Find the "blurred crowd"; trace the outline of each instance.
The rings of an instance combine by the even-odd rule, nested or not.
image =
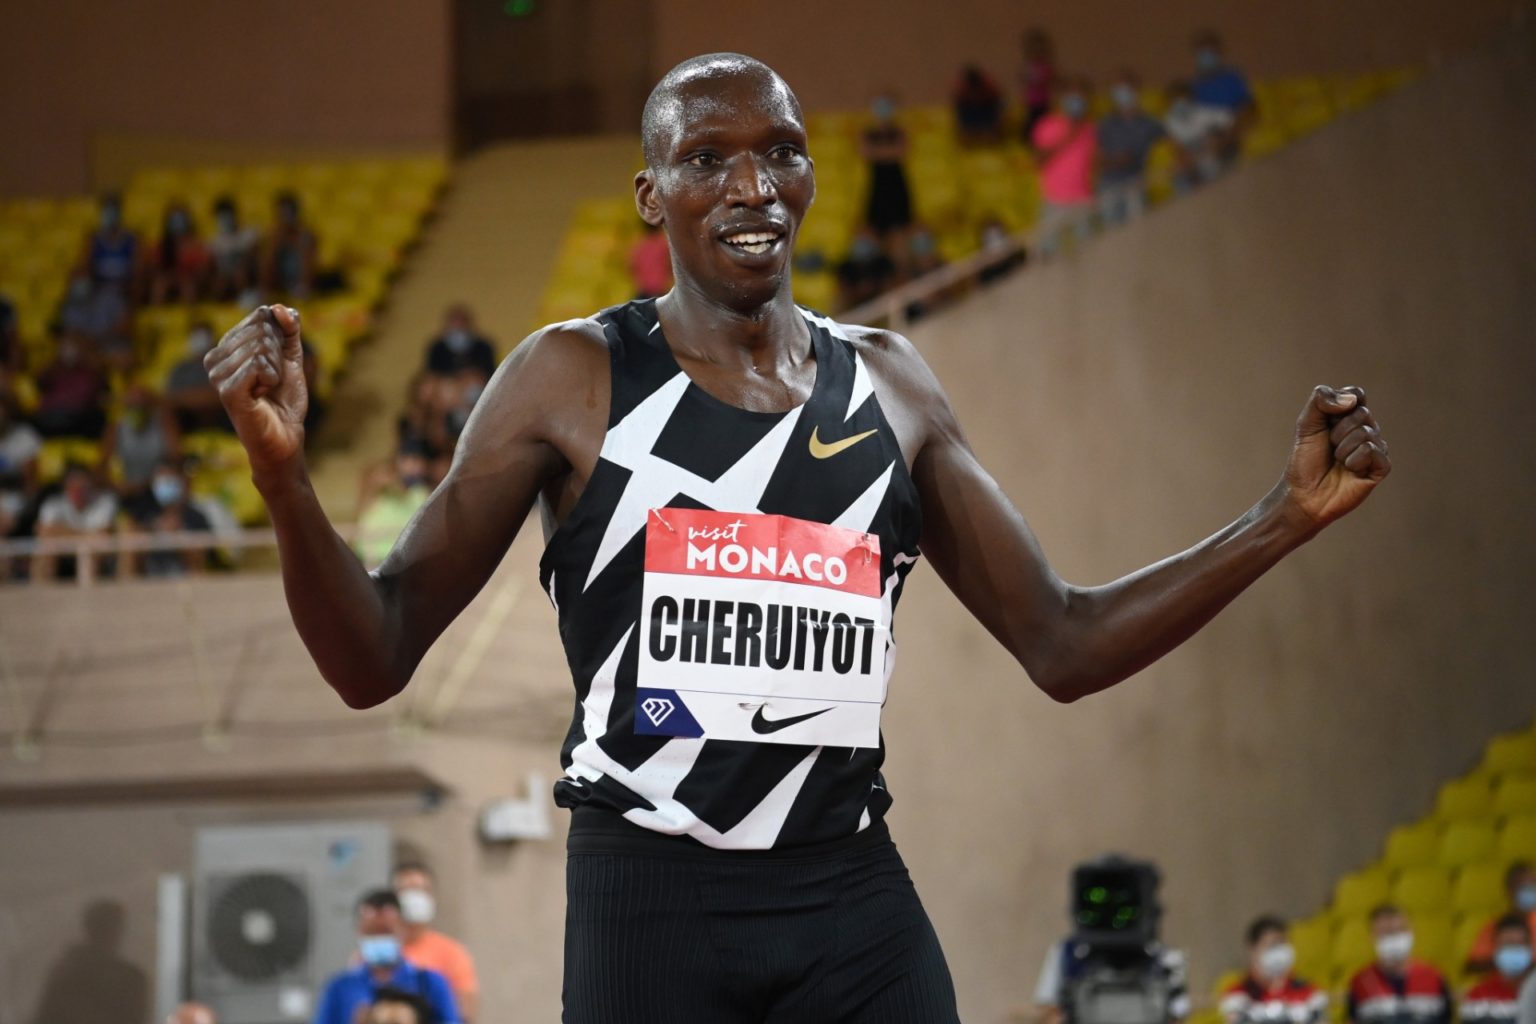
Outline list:
[[[186,452],[183,439],[197,432],[232,432],[202,359],[216,339],[212,324],[195,320],[186,334],[183,357],[158,376],[136,342],[135,317],[153,305],[229,302],[248,308],[268,299],[299,299],[337,289],[342,282],[316,265],[316,236],[306,223],[296,195],[278,194],[273,227],[265,233],[241,223],[235,201],[225,196],[214,203],[211,234],[201,237],[186,206],[178,202],[167,206],[158,237],[145,239],[124,225],[119,197],[110,194],[100,201],[98,225],[86,235],[65,296],[49,329],[50,345],[29,354],[20,341],[13,305],[0,294],[0,538],[93,538],[123,532],[148,534],[235,529],[234,516],[215,495],[192,495],[189,483],[198,465]],[[108,574],[179,575],[221,564],[210,549],[191,548],[96,559],[95,571]],[[0,559],[0,580],[68,578],[80,570],[72,556]],[[68,449],[90,455],[46,474],[40,468],[46,440],[83,442]],[[323,403],[312,396],[306,426],[314,427],[324,414]],[[317,369],[313,352],[305,348],[304,373],[313,386]]]

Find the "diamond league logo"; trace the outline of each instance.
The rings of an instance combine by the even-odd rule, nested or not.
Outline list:
[[[672,701],[665,698],[651,697],[642,701],[641,708],[654,727],[658,727],[674,712],[674,705]]]

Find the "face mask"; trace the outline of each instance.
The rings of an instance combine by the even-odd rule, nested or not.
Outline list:
[[[393,966],[399,962],[401,950],[398,938],[392,935],[361,936],[359,943],[359,951],[364,963],[371,967]]]
[[[914,256],[924,257],[932,254],[935,249],[935,243],[931,236],[920,234],[911,238],[910,247],[911,251]]]
[[[183,486],[181,481],[173,477],[158,477],[153,480],[151,487],[154,498],[163,508],[179,503],[183,495]]]
[[[1528,913],[1536,911],[1536,883],[1527,883],[1519,888],[1516,893],[1515,900],[1516,907]]]
[[[1515,978],[1524,974],[1530,967],[1532,963],[1532,951],[1530,946],[1505,946],[1498,949],[1494,956],[1494,964],[1498,971],[1507,978]]]
[[[871,105],[871,110],[874,116],[878,119],[884,121],[892,119],[895,114],[895,105],[893,101],[887,98],[882,97],[873,101]]]
[[[120,222],[120,213],[117,208],[109,206],[104,208],[100,212],[100,225],[103,230],[110,231],[115,230]]]
[[[1128,85],[1121,84],[1114,87],[1112,91],[1113,102],[1120,110],[1130,112],[1138,106],[1138,97],[1134,88]]]
[[[1068,94],[1062,101],[1063,112],[1069,117],[1075,119],[1080,118],[1086,113],[1087,105],[1085,97],[1075,94]]]
[[[211,346],[212,339],[210,334],[204,331],[194,331],[189,337],[187,345],[189,353],[196,358],[205,354]]]
[[[428,487],[429,482],[426,476],[421,474],[402,475],[400,479],[402,488],[409,490]],[[406,899],[407,893],[401,893],[402,911],[406,920],[412,923],[419,923],[410,917],[410,913],[406,906]],[[430,916],[422,920],[431,920]]]
[[[456,351],[461,351],[469,347],[472,339],[470,334],[466,329],[456,328],[446,332],[445,339],[448,346]]]
[[[1376,942],[1376,950],[1378,958],[1382,963],[1395,965],[1405,963],[1412,951],[1413,943],[1413,934],[1409,932],[1398,932],[1380,937]]]
[[[1203,72],[1211,72],[1221,67],[1221,56],[1216,50],[1209,48],[1202,48],[1196,51],[1195,58],[1197,68]]]
[[[187,219],[185,215],[178,212],[170,215],[167,220],[167,231],[174,235],[179,235],[185,233],[189,227]]]
[[[1287,975],[1295,963],[1295,952],[1293,947],[1286,942],[1266,948],[1259,956],[1259,969],[1266,979],[1277,980]]]
[[[1172,102],[1169,109],[1169,115],[1176,117],[1181,117],[1187,115],[1191,110],[1193,105],[1191,100],[1186,97],[1180,97]]]
[[[1002,247],[1007,245],[1009,241],[1008,231],[1000,226],[989,226],[983,231],[982,242],[984,247],[989,249]]]
[[[851,258],[855,261],[866,261],[875,258],[879,252],[879,244],[874,240],[869,238],[861,237],[853,241],[850,252]]]
[[[424,924],[432,921],[435,916],[435,901],[433,895],[421,889],[406,889],[398,892],[403,920],[413,924]],[[425,479],[421,477],[403,478],[406,487],[425,486]]]
[[[217,221],[220,231],[226,233],[233,233],[236,229],[236,218],[232,213],[226,212],[220,212],[217,217]]]
[[[91,291],[91,284],[89,280],[85,278],[76,278],[70,281],[68,291],[69,297],[73,300],[78,301],[82,301],[90,297]]]

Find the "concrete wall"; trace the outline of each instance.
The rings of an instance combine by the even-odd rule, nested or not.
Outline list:
[[[1536,196],[1514,184],[1536,178],[1536,57],[1528,34],[1443,72],[1057,264],[1025,273],[923,325],[913,335],[947,386],[981,456],[1033,523],[1056,566],[1072,581],[1104,581],[1193,542],[1242,512],[1279,474],[1294,416],[1315,382],[1363,383],[1390,437],[1397,472],[1364,509],[1288,560],[1185,648],[1117,690],[1065,708],[1040,697],[927,570],[914,574],[902,614],[902,652],[886,720],[893,829],[947,948],[967,1022],[998,1022],[1027,1001],[1042,950],[1064,926],[1065,876],[1074,861],[1111,849],[1156,857],[1164,867],[1168,938],[1191,951],[1197,987],[1236,959],[1239,927],[1257,910],[1314,911],[1336,876],[1373,856],[1389,826],[1427,810],[1438,782],[1470,766],[1486,738],[1536,712],[1528,609],[1536,557],[1528,522],[1536,490],[1530,330],[1536,307]],[[402,804],[172,805],[0,810],[0,1024],[27,1021],[43,970],[77,936],[76,911],[99,895],[123,900],[131,923],[125,954],[149,969],[153,876],[185,867],[197,823],[324,813],[383,817],[444,871],[446,922],[479,952],[491,1011],[537,1021],[557,1017],[562,859],[558,840],[498,852],[472,839],[471,816],[485,797],[515,791],[527,767],[553,768],[565,683],[548,610],[530,581],[537,540],[525,536],[502,571],[523,586],[443,734],[414,739],[384,709],[358,717],[341,710],[304,665],[274,581],[258,577],[200,582],[190,596],[210,639],[211,668],[199,676],[184,637],[186,596],[145,584],[90,594],[0,591],[0,639],[8,643],[20,698],[0,707],[0,739],[34,719],[49,677],[56,679],[40,761],[0,753],[0,785],[415,763],[456,790],[439,811]],[[209,705],[200,677],[241,726],[228,753],[208,754],[193,738],[132,746],[85,741],[90,733],[201,719]],[[439,647],[415,690],[426,710],[490,608],[485,598]]]
[[[239,143],[257,155],[264,146],[279,160],[295,151],[350,149],[443,149],[448,143],[450,118],[450,24],[446,0],[326,0],[261,0],[251,3],[207,3],[196,0],[159,0],[130,4],[99,0],[62,0],[46,3],[7,4],[0,16],[0,162],[0,194],[77,194],[93,185],[89,163],[93,139],[102,134]]]

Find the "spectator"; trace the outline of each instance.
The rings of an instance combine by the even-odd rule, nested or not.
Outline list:
[[[938,243],[932,231],[924,225],[917,225],[906,235],[899,268],[901,281],[913,280],[941,269],[946,264],[938,249]],[[909,320],[917,320],[933,309],[943,305],[958,295],[960,285],[952,284],[932,294],[929,298],[908,303],[905,314]]]
[[[1193,99],[1198,103],[1227,111],[1233,120],[1230,128],[1224,131],[1219,140],[1219,151],[1224,161],[1230,163],[1238,156],[1242,135],[1255,119],[1257,108],[1246,77],[1241,71],[1226,62],[1222,39],[1215,31],[1205,30],[1194,35],[1193,44],[1196,73],[1191,85]]]
[[[1091,232],[1094,195],[1093,173],[1097,154],[1097,136],[1088,111],[1089,84],[1084,79],[1075,79],[1064,83],[1058,111],[1046,115],[1036,125],[1033,138],[1039,166],[1040,189],[1044,202],[1036,232],[1035,247],[1041,255],[1050,256],[1058,248],[1063,232],[1070,231],[1081,241]]]
[[[979,242],[982,250],[991,254],[995,259],[978,273],[979,284],[987,285],[1006,276],[1024,262],[1025,254],[1004,223],[996,217],[990,217],[982,223],[979,234]]]
[[[154,392],[140,382],[134,382],[127,387],[117,413],[109,420],[100,440],[101,463],[98,468],[104,475],[111,470],[115,461],[121,493],[131,506],[135,499],[146,494],[157,466],[165,460],[180,460],[180,433],[170,409]]]
[[[147,299],[152,304],[174,301],[193,303],[201,298],[209,261],[208,251],[199,238],[185,204],[173,203],[166,208],[160,238],[149,254],[147,273],[148,281]]]
[[[37,458],[42,448],[42,438],[35,429],[20,419],[14,398],[8,390],[0,388],[0,538],[8,536],[16,529],[24,512],[35,497],[37,481]],[[0,570],[0,580],[7,574]]]
[[[126,299],[138,293],[135,285],[139,264],[139,245],[137,236],[123,225],[120,198],[113,193],[102,197],[99,213],[99,226],[88,238],[81,263],[93,286],[114,290]]]
[[[276,199],[276,219],[269,238],[263,273],[263,287],[270,293],[298,299],[306,297],[313,289],[315,275],[316,238],[302,220],[298,196],[285,191]]]
[[[260,233],[256,228],[240,226],[237,206],[232,198],[225,196],[217,200],[214,207],[215,231],[207,243],[211,261],[211,297],[216,301],[224,302],[242,299],[252,290],[257,280],[257,256],[261,241]]]
[[[1434,966],[1412,957],[1413,935],[1407,915],[1397,906],[1384,904],[1371,911],[1370,922],[1377,955],[1376,961],[1357,972],[1348,984],[1346,1008],[1347,1020],[1354,1024],[1452,1024],[1452,996],[1446,979]]]
[[[896,269],[893,262],[884,250],[873,228],[865,226],[856,231],[847,257],[837,268],[841,304],[846,310],[885,292],[894,284]]]
[[[360,1024],[433,1024],[434,1019],[430,1005],[419,996],[391,988],[387,988],[380,991],[365,1014],[360,1020]]]
[[[1164,129],[1176,148],[1177,163],[1174,179],[1175,188],[1181,194],[1220,176],[1226,164],[1221,150],[1234,122],[1233,114],[1223,108],[1201,104],[1195,100],[1189,84],[1183,81],[1175,81],[1167,87],[1168,108],[1164,120]]]
[[[1227,1024],[1255,1024],[1268,1021],[1284,1020],[1294,1024],[1317,1024],[1323,1020],[1327,1004],[1327,995],[1314,986],[1292,975],[1296,952],[1289,942],[1287,925],[1281,918],[1265,915],[1251,923],[1246,934],[1250,962],[1246,975],[1223,993],[1219,1006]]]
[[[203,362],[203,357],[213,345],[212,327],[206,322],[199,322],[192,327],[187,340],[187,356],[169,370],[164,390],[166,401],[174,415],[178,428],[183,432],[207,429],[232,430],[231,425]]]
[[[460,377],[469,374],[483,386],[495,372],[497,361],[493,343],[476,331],[471,310],[462,303],[449,308],[445,314],[443,331],[429,346],[426,358],[426,369],[431,374],[442,377]]]
[[[133,528],[138,532],[154,535],[187,532],[211,532],[211,523],[191,501],[188,481],[179,463],[173,460],[163,460],[156,468],[150,487],[150,493],[129,510]],[[142,552],[135,558],[138,574],[151,577],[178,577],[203,571],[209,561],[209,549],[165,549]]]
[[[14,304],[5,294],[0,293],[0,386],[6,386],[11,375],[20,373],[24,366],[24,353],[18,329],[18,320]]]
[[[218,1024],[217,1018],[212,1009],[203,1004],[187,1002],[180,1005],[168,1016],[166,1024]]]
[[[424,864],[411,862],[397,865],[392,878],[395,891],[400,901],[404,928],[404,955],[412,964],[437,971],[449,981],[465,1022],[473,1021],[478,1015],[479,984],[473,959],[466,948],[456,940],[428,926],[436,918],[435,877]]]
[[[451,444],[445,429],[446,420],[439,402],[439,379],[423,371],[417,374],[409,385],[406,408],[397,421],[397,447],[418,449],[434,467],[430,474],[432,482],[436,483],[447,469],[446,463],[451,455]],[[437,467],[442,462],[441,471]]]
[[[1527,915],[1519,913],[1511,913],[1499,919],[1494,926],[1492,962],[1494,966],[1493,972],[1472,986],[1466,994],[1461,1007],[1462,1024],[1515,1024],[1523,986],[1532,975],[1532,949],[1533,933]]]
[[[391,890],[375,890],[363,896],[356,908],[360,963],[333,976],[326,986],[312,1024],[353,1024],[386,988],[416,994],[427,1003],[437,1024],[459,1024],[461,1017],[447,981],[435,971],[414,966],[402,956],[400,903]]]
[[[418,443],[402,442],[391,465],[378,467],[366,474],[360,489],[357,510],[357,535],[353,541],[353,550],[366,565],[373,566],[383,561],[399,535],[431,493],[430,463],[427,450]]]
[[[954,96],[955,117],[961,143],[967,145],[991,145],[1001,142],[1002,130],[1003,96],[996,82],[978,66],[973,64],[964,68]]]
[[[1026,145],[1034,147],[1034,133],[1039,121],[1050,113],[1055,97],[1057,74],[1053,40],[1042,28],[1033,27],[1026,30],[1023,37],[1023,55],[1024,59],[1023,82],[1024,117],[1022,128],[1022,137]]]
[[[1524,916],[1532,932],[1536,934],[1536,870],[1529,861],[1520,860],[1511,864],[1505,873],[1505,884],[1509,905],[1506,913],[1487,923],[1478,934],[1466,958],[1465,969],[1468,974],[1486,973],[1494,969],[1494,955],[1496,947],[1496,930],[1500,921],[1509,915]]]
[[[99,437],[106,421],[101,401],[107,389],[106,379],[79,337],[68,333],[57,334],[55,360],[37,378],[39,401],[33,421],[44,437]]]
[[[89,468],[79,465],[70,465],[66,470],[60,492],[42,502],[38,514],[36,532],[41,539],[106,537],[112,533],[118,509],[116,496],[109,490],[99,487],[95,475]],[[72,577],[75,572],[73,556],[44,556],[32,578],[52,579]],[[104,574],[108,559],[106,555],[97,555],[97,574]]]
[[[1098,123],[1097,140],[1099,156],[1098,195],[1101,222],[1106,225],[1117,225],[1141,215],[1146,203],[1146,164],[1152,148],[1164,136],[1161,124],[1142,109],[1137,78],[1129,72],[1123,72],[1112,88],[1112,111]]]
[[[94,286],[87,272],[80,270],[72,274],[59,314],[59,325],[64,332],[87,339],[99,348],[129,339],[131,309],[126,295],[115,288]]]
[[[629,270],[635,290],[635,297],[640,299],[655,298],[665,294],[672,288],[673,280],[669,249],[662,226],[646,223],[642,235],[631,247],[628,259]]]
[[[897,101],[889,94],[881,94],[874,99],[871,106],[874,122],[864,133],[862,144],[863,157],[870,164],[870,182],[865,221],[883,240],[893,232],[906,228],[912,221],[910,193],[903,164],[908,149],[906,134],[896,119]]]

